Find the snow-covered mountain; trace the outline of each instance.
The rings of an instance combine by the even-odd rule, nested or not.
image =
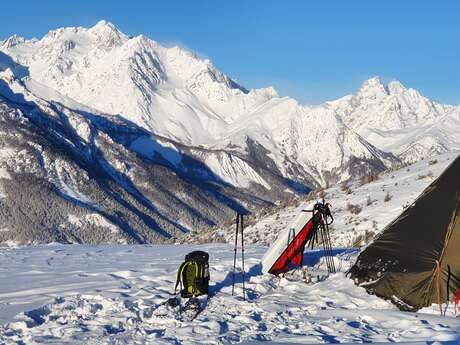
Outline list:
[[[133,142],[150,134],[146,131],[119,117],[109,117],[68,108],[59,104],[42,100],[27,92],[19,80],[12,78],[9,84],[0,79],[0,90],[10,98],[0,97],[0,195],[0,242],[13,243],[67,242],[74,243],[145,243],[160,242],[177,237],[191,229],[207,227],[233,215],[235,209],[264,202],[255,200],[256,193],[249,195],[243,191],[238,192],[232,187],[215,176],[199,162],[185,155],[181,156],[181,160],[187,160],[189,168],[200,174],[199,181],[192,172],[186,175],[158,158],[144,159],[128,148]]]
[[[248,90],[221,72],[208,60],[180,47],[166,47],[142,35],[130,38],[110,23],[102,21],[91,28],[63,28],[51,31],[40,39],[26,39],[16,35],[0,42],[0,116],[15,139],[3,140],[1,153],[5,151],[3,184],[15,179],[19,189],[21,178],[12,175],[17,166],[49,186],[47,193],[54,193],[78,208],[80,216],[67,220],[68,209],[62,209],[46,229],[56,231],[52,237],[29,236],[30,241],[63,240],[89,242],[91,237],[68,229],[84,228],[88,219],[96,227],[107,222],[122,234],[104,240],[111,241],[153,242],[194,229],[216,225],[236,211],[245,212],[289,198],[296,193],[386,169],[403,160],[413,160],[433,152],[443,152],[459,146],[459,108],[434,103],[395,82],[384,86],[375,78],[365,82],[357,94],[317,106],[306,106],[289,97],[280,97],[273,88]],[[11,237],[4,231],[3,239],[21,240],[28,236]],[[23,152],[28,157],[20,163],[17,152]],[[24,197],[22,208],[33,207]],[[29,228],[37,228],[38,215]],[[106,198],[113,200],[107,213]],[[7,227],[16,229],[14,220]],[[8,209],[17,212],[12,203]]]
[[[460,149],[460,106],[444,105],[430,100],[420,94],[417,90],[404,87],[399,81],[392,81],[385,86],[377,76],[364,82],[361,87],[355,95],[346,96],[338,100],[326,103],[343,119],[346,124],[375,146],[387,152],[392,152],[405,161],[412,162],[431,155]]]
[[[208,144],[227,123],[273,96],[274,91],[270,89],[257,91],[250,93],[215,68],[209,60],[202,60],[190,52],[178,47],[166,48],[142,35],[131,38],[122,33],[111,23],[102,21],[91,28],[63,28],[51,31],[40,40],[27,40],[17,37],[9,38],[2,46],[2,50],[20,64],[27,67],[31,78],[81,103],[108,114],[120,114],[136,124],[165,137],[190,145]]]
[[[259,89],[249,91],[215,68],[209,60],[201,59],[194,54],[179,47],[165,47],[144,36],[129,37],[121,32],[111,23],[102,21],[91,28],[64,28],[51,31],[41,39],[26,40],[17,36],[4,42],[1,50],[22,67],[21,74],[27,74],[28,79],[59,92],[69,98],[103,113],[122,116],[156,135],[172,140],[182,145],[237,152],[247,160],[253,153],[255,145],[267,152],[263,161],[275,168],[277,174],[311,186],[348,178],[358,166],[363,170],[382,169],[389,166],[395,158],[374,148],[353,131],[349,129],[335,113],[325,107],[306,107],[287,97],[280,98],[273,88]],[[235,168],[227,165],[221,156],[207,159],[222,173]],[[51,101],[48,93],[26,81],[32,92]],[[226,180],[244,181],[247,177],[246,168],[232,173],[240,174],[237,178],[222,176]],[[252,182],[259,183],[262,178],[256,177]]]

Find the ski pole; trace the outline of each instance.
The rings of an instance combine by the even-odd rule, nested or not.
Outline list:
[[[321,225],[323,243],[323,247],[325,251],[325,254],[328,268],[328,272],[331,273],[332,268],[331,263],[329,250],[327,242],[326,228],[325,230],[323,216],[321,213]]]
[[[240,225],[241,235],[242,253],[242,269],[243,287],[243,298],[244,302],[246,300],[245,289],[245,270],[244,251],[244,241],[243,228],[244,230],[243,221],[243,215],[240,215]]]
[[[328,258],[328,269],[330,273],[335,273],[334,263],[333,260],[332,253],[332,249],[330,243],[330,239],[328,235],[328,229],[326,219],[323,213],[320,215],[322,216],[322,220],[321,225],[323,232],[323,244],[325,248],[326,254]]]
[[[335,265],[333,257],[332,245],[330,237],[329,227],[328,226],[327,220],[325,217],[325,222],[326,234],[328,242],[329,249],[331,257],[332,267],[333,271],[330,273],[336,273]]]
[[[328,269],[328,272],[331,272],[331,266],[329,254],[327,244],[327,240],[325,235],[325,231],[324,227],[322,223],[320,223],[320,228],[324,251],[326,264]]]
[[[316,215],[318,219],[318,226],[321,236],[323,249],[324,251],[324,257],[327,267],[328,271],[330,271],[330,264],[328,256],[327,248],[326,244],[326,240],[324,232],[323,219],[321,211],[321,209],[318,204]]]
[[[326,218],[326,226],[328,235],[329,245],[331,252],[331,254],[333,254],[333,250],[331,238],[329,227],[334,221],[334,219],[330,210],[330,204],[326,204],[326,211],[327,209]],[[334,273],[336,273],[336,270],[334,260],[333,263]],[[330,222],[327,222],[327,216],[329,216],[331,220]]]
[[[234,252],[234,256],[233,273],[232,292],[232,296],[234,295],[235,279],[236,260],[237,250],[237,246],[238,228],[239,219],[239,215],[237,212],[236,219],[236,228],[235,237]]]
[[[323,203],[321,209],[321,216],[322,220],[321,224],[323,229],[325,244],[325,248],[329,257],[329,263],[330,273],[335,273],[335,266],[334,262],[331,242],[330,237],[329,228],[328,226],[329,224],[327,220],[327,216],[330,215],[330,212],[328,204],[325,204],[323,199]],[[333,222],[332,214],[331,218]]]

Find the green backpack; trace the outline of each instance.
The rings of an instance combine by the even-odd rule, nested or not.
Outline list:
[[[195,297],[208,294],[209,281],[210,277],[209,272],[209,257],[208,253],[201,251],[195,251],[186,255],[185,260],[180,266],[177,273],[177,278],[175,288],[175,294],[180,283],[181,287],[180,293],[183,298]]]

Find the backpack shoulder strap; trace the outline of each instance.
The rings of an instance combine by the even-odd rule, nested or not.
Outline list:
[[[189,260],[185,260],[179,267],[177,272],[176,285],[175,283],[174,294],[178,293],[177,292],[177,287],[178,287],[180,283],[182,288],[182,275],[184,270],[186,266],[187,266],[192,262]]]
[[[200,266],[197,262],[196,260],[191,260],[191,264],[194,265],[195,269],[195,279],[200,277]],[[192,293],[195,294],[196,292],[197,286],[196,288],[196,283],[194,280],[192,283]]]

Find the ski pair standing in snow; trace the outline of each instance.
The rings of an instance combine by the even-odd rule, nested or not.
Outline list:
[[[329,273],[335,273],[336,269],[334,264],[332,246],[329,231],[329,227],[334,221],[330,208],[330,204],[323,202],[317,202],[311,211],[302,209],[300,213],[289,228],[285,229],[265,254],[262,260],[262,272],[277,275],[284,273],[295,267],[301,267],[303,263],[303,257],[305,248],[309,246],[313,248],[314,244],[319,242],[318,231],[321,237],[326,263]]]

